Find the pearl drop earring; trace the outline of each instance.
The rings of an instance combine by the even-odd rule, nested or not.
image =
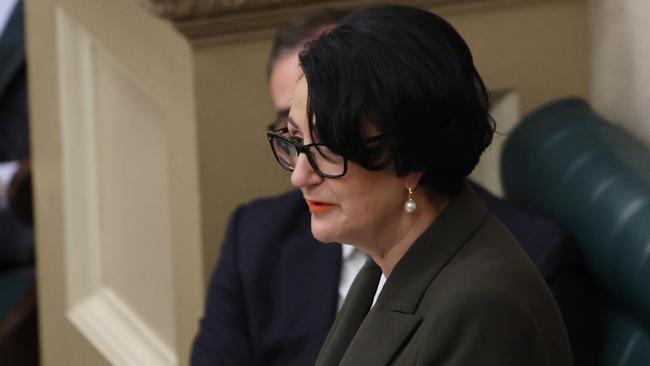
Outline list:
[[[416,203],[413,198],[414,194],[412,187],[408,187],[408,198],[404,204],[404,211],[410,214],[411,214],[415,211],[417,207]]]

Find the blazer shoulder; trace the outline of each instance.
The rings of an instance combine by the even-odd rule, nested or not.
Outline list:
[[[458,312],[466,311],[470,312],[478,308],[485,308],[480,314],[489,318],[499,319],[499,315],[515,317],[524,313],[529,315],[542,316],[537,310],[543,310],[543,316],[559,317],[552,295],[543,278],[534,265],[505,227],[488,213],[484,222],[451,259],[429,286],[424,295],[423,310],[427,310],[430,303],[436,312],[454,308]],[[502,313],[494,313],[494,306],[509,310]]]
[[[544,281],[529,263],[521,260],[520,255],[505,254],[502,263],[494,256],[480,253],[482,248],[472,248],[477,257],[471,255],[453,259],[457,264],[450,263],[425,294],[422,306],[419,311],[423,319],[421,345],[428,345],[421,350],[420,360],[422,365],[443,364],[445,355],[453,354],[459,361],[453,365],[479,364],[484,365],[570,365],[571,355],[567,335],[560,314]],[[497,251],[508,247],[497,246]]]
[[[489,213],[484,222],[450,262],[447,270],[455,275],[449,278],[455,285],[457,289],[464,289],[483,290],[483,294],[489,290],[494,294],[506,290],[516,294],[529,294],[533,291],[547,289],[544,279],[531,259],[504,225]],[[458,268],[462,273],[456,273]]]
[[[540,329],[535,317],[531,315],[530,309],[517,298],[508,292],[492,288],[486,289],[476,288],[472,291],[461,292],[448,297],[435,316],[426,318],[422,326],[416,365],[446,364],[455,366],[475,364],[495,366],[533,365],[537,366],[570,365],[570,351],[566,342],[557,342],[556,337],[562,338],[562,334],[549,334]]]
[[[579,259],[575,243],[567,231],[557,223],[545,217],[519,207],[506,200],[498,198],[479,185],[473,183],[472,187],[480,198],[485,202],[489,212],[509,230],[520,245],[543,274],[548,277],[565,267],[575,266]]]

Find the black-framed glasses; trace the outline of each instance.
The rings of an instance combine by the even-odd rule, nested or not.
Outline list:
[[[321,143],[313,143],[305,145],[294,138],[287,136],[282,136],[288,132],[288,128],[284,127],[267,133],[267,137],[270,143],[273,152],[276,159],[282,168],[290,172],[294,171],[300,152],[305,154],[313,170],[319,175],[326,178],[338,178],[343,176],[347,173],[348,163],[346,158],[333,152],[330,148]],[[380,135],[365,139],[363,143],[373,143],[381,140],[384,136]]]

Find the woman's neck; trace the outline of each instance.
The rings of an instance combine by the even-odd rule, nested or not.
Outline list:
[[[395,234],[388,240],[381,245],[370,248],[365,247],[367,253],[381,269],[384,275],[388,277],[396,265],[416,240],[431,224],[448,204],[448,199],[434,195],[428,195],[423,199],[419,200],[417,210],[411,214],[405,214]]]

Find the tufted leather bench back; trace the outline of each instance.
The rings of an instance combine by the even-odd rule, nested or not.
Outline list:
[[[650,150],[628,133],[606,121],[580,99],[570,98],[545,105],[524,118],[505,143],[501,164],[501,172],[506,197],[513,202],[556,220],[574,235],[578,241],[587,266],[603,290],[603,300],[608,309],[603,320],[603,365],[650,365]]]

